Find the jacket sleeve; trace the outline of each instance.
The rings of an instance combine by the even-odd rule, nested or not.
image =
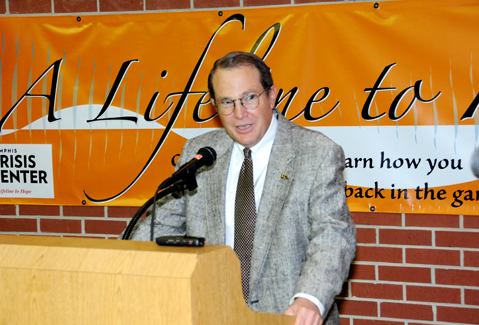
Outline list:
[[[295,293],[305,293],[316,297],[324,305],[326,316],[334,302],[334,298],[341,292],[342,286],[348,275],[350,265],[355,256],[356,244],[356,230],[346,203],[345,190],[346,185],[342,175],[345,161],[342,148],[331,141],[323,149],[325,154],[316,173],[311,190],[309,201],[308,219],[311,226],[309,243],[306,249],[306,258],[296,285]]]

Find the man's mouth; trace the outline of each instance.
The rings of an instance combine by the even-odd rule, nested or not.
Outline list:
[[[246,129],[252,125],[250,124],[246,125],[243,125],[236,127],[241,130]]]

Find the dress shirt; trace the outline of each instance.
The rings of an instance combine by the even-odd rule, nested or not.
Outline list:
[[[230,246],[234,249],[234,223],[235,203],[236,191],[240,170],[244,160],[244,155],[243,150],[245,147],[235,141],[233,148],[229,168],[226,186],[225,209],[225,215],[226,245]],[[273,113],[272,121],[267,131],[258,144],[250,148],[253,162],[253,175],[255,198],[256,212],[258,212],[260,202],[266,177],[267,167],[277,128],[277,120]]]
[[[274,113],[268,130],[258,144],[250,148],[253,162],[253,176],[255,197],[256,213],[258,209],[260,203],[267,172],[267,168],[278,125],[276,113]],[[234,223],[235,203],[236,191],[240,170],[244,160],[244,155],[243,150],[245,147],[235,141],[233,147],[226,184],[225,211],[225,238],[226,244],[234,249]],[[303,293],[298,293],[291,299],[290,304],[298,297],[306,298],[315,304],[318,308],[322,316],[325,310],[324,306],[316,297]]]

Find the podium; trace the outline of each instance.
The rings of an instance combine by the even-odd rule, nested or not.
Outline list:
[[[0,236],[0,324],[177,324],[272,324],[279,325],[294,324],[294,317],[284,315],[255,312],[248,308],[242,296],[240,266],[239,261],[230,247],[207,245],[201,248],[161,247],[152,242],[146,242],[77,238],[18,236]]]

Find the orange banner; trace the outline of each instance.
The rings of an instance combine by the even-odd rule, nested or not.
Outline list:
[[[207,94],[207,76],[215,60],[231,51],[239,50],[257,53],[271,68],[279,93],[277,107],[289,119],[298,124],[325,133],[345,149],[348,202],[352,211],[366,211],[477,214],[479,195],[479,152],[477,148],[479,129],[479,97],[476,91],[479,52],[475,35],[479,27],[479,4],[475,1],[444,1],[402,1],[294,6],[222,11],[174,12],[149,14],[19,17],[1,17],[2,49],[0,65],[1,107],[0,134],[0,199],[4,204],[107,205],[141,205],[152,195],[159,184],[173,172],[173,166],[186,140],[221,126]]]

